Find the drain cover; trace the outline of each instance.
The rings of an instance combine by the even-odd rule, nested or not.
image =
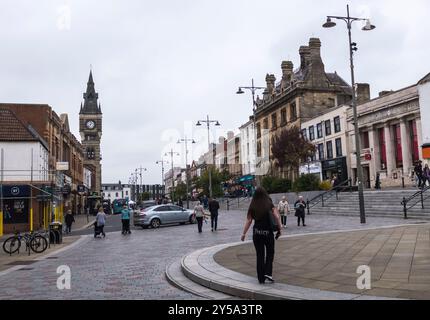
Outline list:
[[[35,268],[30,268],[26,267],[28,268],[22,268],[17,271],[29,271],[34,269]]]
[[[58,259],[58,257],[48,257],[45,259]]]

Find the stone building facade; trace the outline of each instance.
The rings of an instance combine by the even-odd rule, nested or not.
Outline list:
[[[279,134],[285,128],[293,126],[300,128],[302,122],[315,117],[316,115],[324,113],[328,109],[340,105],[349,103],[351,99],[351,87],[336,73],[327,73],[321,58],[321,41],[317,38],[310,38],[308,46],[302,46],[299,51],[300,57],[300,67],[295,71],[292,61],[283,61],[281,65],[282,73],[281,81],[277,83],[274,75],[269,73],[266,77],[266,89],[261,100],[257,96],[257,107],[255,112],[257,136],[257,157],[261,159],[257,161],[257,166],[267,166],[270,175],[287,177],[293,179],[298,175],[298,171],[286,172],[281,168],[276,168],[272,159],[270,143],[272,137]]]
[[[385,91],[380,93],[379,97],[357,106],[361,150],[360,153],[363,170],[364,185],[368,188],[374,188],[377,175],[379,175],[382,187],[402,186],[403,182],[406,186],[415,184],[412,174],[414,165],[418,160],[423,160],[422,144],[423,145],[421,116],[420,107],[422,101],[428,101],[429,97],[421,94],[419,88],[424,79],[417,84],[395,91]],[[349,110],[347,117],[351,151],[349,156],[351,165],[350,176],[356,182],[356,172],[355,139],[352,110]],[[430,92],[424,91],[427,96]]]

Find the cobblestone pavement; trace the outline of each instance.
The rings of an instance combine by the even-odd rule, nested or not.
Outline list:
[[[96,239],[87,235],[83,242],[48,259],[27,265],[23,269],[0,274],[0,299],[198,299],[198,297],[171,286],[165,278],[164,273],[167,265],[200,248],[226,243],[237,242],[241,236],[245,215],[244,211],[221,211],[219,218],[219,231],[211,233],[209,223],[203,225],[203,234],[197,234],[197,225],[188,225],[168,226],[157,229],[133,229],[132,234],[125,237],[118,232],[108,233],[105,239]],[[289,221],[290,226],[287,230],[287,234],[333,230],[340,230],[388,225],[397,225],[405,222],[401,219],[369,218],[366,226],[359,225],[359,217],[308,216],[307,221],[308,226],[299,228]],[[71,290],[58,290],[56,284],[58,275],[56,271],[59,265],[68,265],[71,270]],[[414,223],[412,219],[407,223]]]

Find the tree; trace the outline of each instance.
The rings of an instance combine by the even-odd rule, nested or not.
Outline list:
[[[221,183],[227,180],[228,176],[228,172],[226,171],[221,172],[217,169],[210,165],[211,174],[212,188],[213,196],[218,197],[223,195],[223,191],[221,185]],[[199,178],[195,180],[195,187],[198,189],[203,189],[203,194],[209,196],[209,179],[208,170],[204,170]]]
[[[141,197],[142,201],[146,201],[150,199],[150,193],[148,192],[143,192],[141,195]]]
[[[186,188],[186,184],[184,182],[180,182],[175,188],[175,197],[178,199],[186,199],[187,192]]]
[[[276,161],[276,166],[280,168],[284,168],[288,170],[293,170],[297,173],[300,164],[303,159],[306,159],[314,153],[316,149],[313,144],[305,140],[298,127],[294,126],[283,130],[279,136],[274,136],[271,141],[271,149],[273,156]]]

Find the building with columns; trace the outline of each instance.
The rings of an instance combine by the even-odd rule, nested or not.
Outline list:
[[[429,74],[418,82],[418,90],[420,98],[420,105],[422,124],[429,124],[430,122],[430,74]],[[430,125],[421,125],[422,133],[422,146],[421,144],[423,158],[430,166]]]
[[[417,84],[395,91],[382,91],[376,99],[357,105],[358,121],[361,147],[360,154],[362,163],[364,182],[365,187],[374,189],[377,175],[379,174],[382,188],[400,186],[404,182],[406,186],[415,184],[412,175],[415,162],[424,158],[421,146],[423,145],[421,115],[420,108],[422,103],[430,101],[430,90],[419,90],[420,84],[427,83],[429,75]],[[350,175],[355,182],[357,174],[355,139],[353,121],[353,113],[350,109],[347,116],[350,150]]]

